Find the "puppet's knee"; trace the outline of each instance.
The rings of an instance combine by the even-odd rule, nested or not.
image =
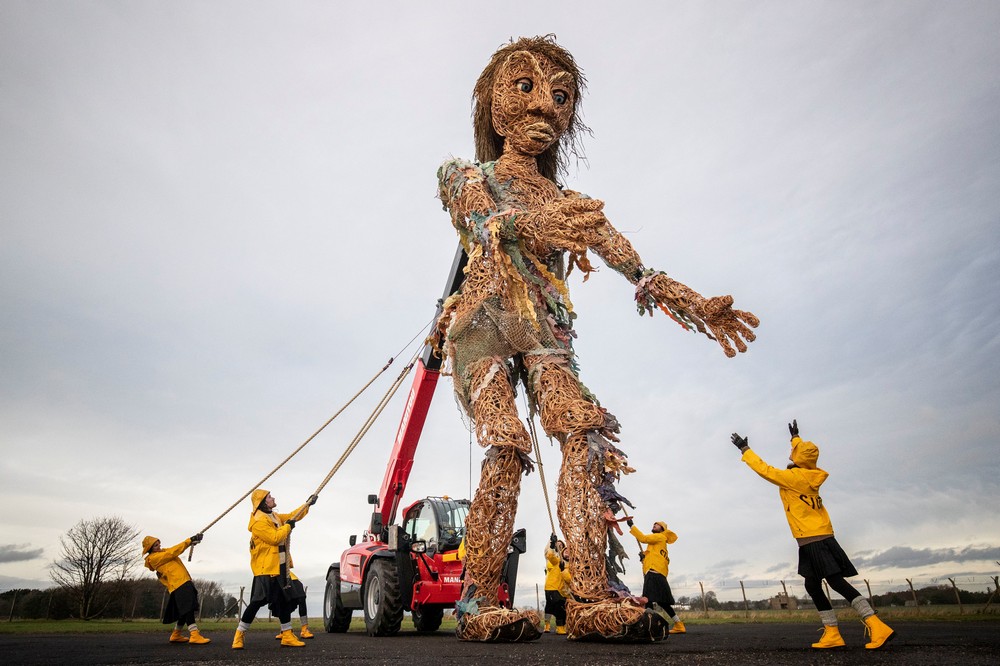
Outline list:
[[[569,368],[565,360],[557,357],[545,356],[526,360],[532,389],[540,407],[540,417],[543,429],[550,435],[566,434],[607,427],[609,421],[607,412],[584,395],[584,389],[579,380]]]

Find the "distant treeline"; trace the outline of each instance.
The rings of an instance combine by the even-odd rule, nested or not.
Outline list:
[[[15,589],[0,593],[0,620],[13,619],[69,619],[75,617],[75,609],[71,590],[59,587],[54,587],[47,589]],[[143,578],[116,583],[99,614],[99,619],[160,619],[166,590],[156,579]],[[196,580],[195,585],[198,590],[201,609],[201,617],[212,618],[222,615],[233,617],[237,615],[236,598],[224,592],[221,586],[214,581]]]

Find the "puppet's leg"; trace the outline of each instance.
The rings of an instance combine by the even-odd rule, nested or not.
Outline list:
[[[480,445],[488,447],[482,467],[480,482],[466,519],[466,567],[462,598],[458,605],[459,621],[456,631],[459,637],[466,640],[493,641],[518,641],[533,640],[539,637],[537,612],[533,611],[516,611],[500,607],[498,592],[508,547],[512,538],[521,478],[532,444],[524,425],[518,417],[513,389],[504,363],[498,359],[487,359],[472,367],[471,395],[472,417]]]
[[[609,476],[606,463],[618,450],[600,432],[618,429],[614,418],[583,395],[579,381],[562,360],[556,357],[537,356],[526,360],[531,386],[539,403],[543,428],[562,442],[563,460],[559,479],[558,512],[560,524],[570,553],[571,589],[573,598],[567,601],[567,630],[570,639],[645,641],[665,638],[667,626],[657,617],[651,617],[635,597],[623,597],[610,590],[605,558],[608,524],[604,516],[619,509],[613,488],[613,475]]]

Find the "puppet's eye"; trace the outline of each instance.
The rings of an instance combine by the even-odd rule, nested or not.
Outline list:
[[[526,93],[530,93],[533,89],[533,83],[530,79],[522,78],[515,82],[520,91]]]
[[[553,98],[556,104],[560,106],[565,104],[568,100],[568,96],[566,92],[559,90],[553,92]]]

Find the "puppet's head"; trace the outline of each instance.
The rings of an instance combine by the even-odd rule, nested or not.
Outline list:
[[[483,162],[497,160],[504,151],[505,142],[510,141],[509,149],[536,156],[541,174],[552,180],[565,169],[569,156],[578,154],[577,145],[579,134],[588,130],[579,117],[580,100],[586,81],[571,54],[556,43],[553,34],[542,37],[522,38],[504,46],[495,53],[477,81],[473,95],[474,107],[473,114],[477,160]]]

